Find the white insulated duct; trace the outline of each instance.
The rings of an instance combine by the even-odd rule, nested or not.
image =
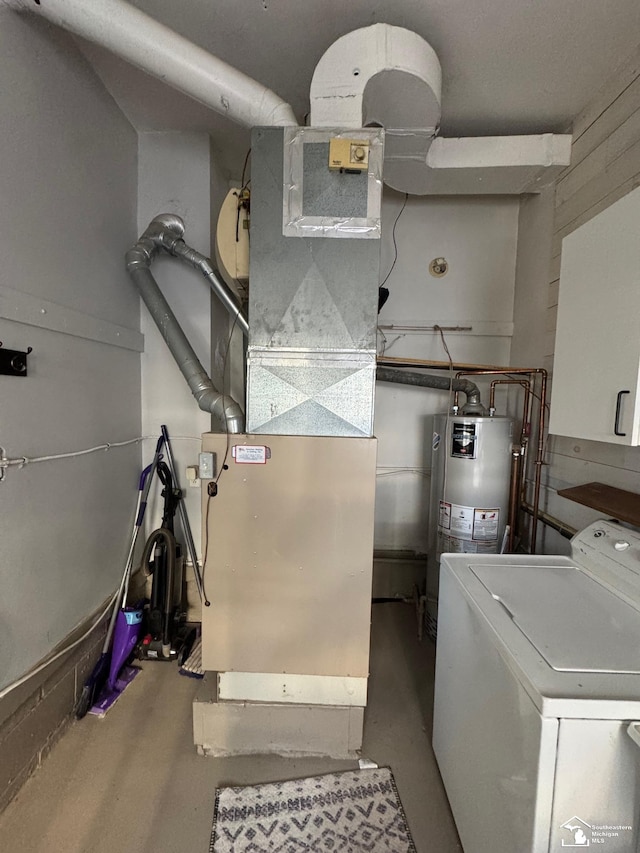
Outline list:
[[[310,126],[315,127],[357,128],[378,124],[389,130],[395,128],[411,129],[432,139],[440,122],[441,80],[441,67],[436,53],[424,39],[409,30],[385,24],[376,24],[347,33],[329,47],[316,67],[312,81],[310,94],[311,106]]]
[[[441,70],[437,55],[425,40],[412,31],[384,24],[378,24],[347,33],[329,47],[315,69],[311,87],[311,126],[357,128],[370,125],[385,127],[384,183],[397,190],[414,194],[479,194],[536,192],[551,181],[570,161],[571,136],[548,134],[525,136],[445,139],[438,135],[441,112]]]
[[[14,9],[30,11],[73,33],[102,46],[139,68],[215,111],[245,126],[285,126],[298,124],[291,107],[272,91],[122,0],[6,0],[6,5]]]

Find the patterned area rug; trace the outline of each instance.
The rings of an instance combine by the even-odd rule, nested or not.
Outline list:
[[[391,771],[387,767],[330,774],[291,781],[221,789],[217,791],[209,853],[326,853],[352,853],[386,851],[390,853],[416,853]]]

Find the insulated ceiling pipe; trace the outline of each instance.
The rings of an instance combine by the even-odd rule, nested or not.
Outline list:
[[[184,224],[178,216],[165,214],[154,219],[139,240],[126,254],[127,269],[150,313],[201,409],[210,412],[217,417],[228,433],[241,433],[244,429],[244,415],[237,402],[217,390],[200,362],[150,271],[150,266],[154,258],[164,246],[164,240],[170,242],[180,240],[184,231]]]
[[[214,110],[245,126],[298,125],[291,107],[271,90],[186,39],[123,0],[5,0],[5,4],[18,10],[30,10],[55,24],[107,49],[137,67]]]
[[[424,387],[442,390],[452,390],[456,392],[466,393],[467,400],[462,409],[462,414],[482,416],[486,414],[486,410],[481,401],[480,391],[477,385],[469,380],[453,378],[428,374],[424,374],[386,367],[378,367],[376,373],[377,381],[396,383],[420,387]]]

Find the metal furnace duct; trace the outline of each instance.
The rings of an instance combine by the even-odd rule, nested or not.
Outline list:
[[[249,318],[247,401],[247,432],[254,433],[331,436],[370,437],[373,432],[379,266],[379,206],[371,205],[371,186],[380,189],[379,171],[382,163],[382,130],[359,131],[372,139],[368,170],[354,175],[329,171],[329,140],[339,133],[302,128],[288,133],[279,128],[256,128],[252,137],[252,177]],[[296,216],[285,222],[283,211],[297,209]]]

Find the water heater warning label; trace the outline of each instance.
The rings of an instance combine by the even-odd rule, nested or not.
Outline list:
[[[438,532],[438,553],[447,552],[468,552],[472,553],[495,552],[498,538],[500,519],[500,508],[480,508],[454,504],[440,500],[439,505]]]
[[[472,539],[472,535],[474,516],[474,507],[451,504],[451,520],[450,529],[453,534],[459,537]]]
[[[498,529],[500,517],[500,512],[499,508],[485,509],[474,508],[473,529],[472,539],[476,540],[485,541],[494,541],[498,539]]]
[[[446,529],[450,529],[451,525],[451,504],[444,501],[439,501],[439,512],[438,527]]]

